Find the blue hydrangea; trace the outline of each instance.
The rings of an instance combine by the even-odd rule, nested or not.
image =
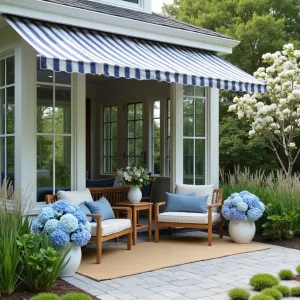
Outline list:
[[[83,247],[84,246],[87,244],[91,237],[91,235],[90,231],[86,230],[79,231],[79,230],[77,231],[71,235],[71,241],[77,246]]]
[[[231,210],[231,218],[229,219],[236,220],[247,220],[247,217],[244,212],[239,211],[236,207],[233,207]]]
[[[52,205],[48,205],[44,207],[43,207],[38,217],[39,222],[43,224],[45,224],[48,220],[53,219],[55,215],[55,211],[53,210]]]
[[[248,210],[248,206],[247,203],[246,203],[242,201],[242,202],[237,203],[237,204],[236,206],[238,210],[242,212],[246,212]]]
[[[76,210],[70,213],[75,216],[79,223],[84,224],[87,222],[87,219],[86,215],[83,213],[84,212],[80,210],[80,207],[79,210]]]
[[[232,199],[235,197],[239,196],[239,193],[234,193],[229,197]]]
[[[247,215],[249,220],[257,221],[262,215],[263,212],[258,208],[253,208],[249,210],[248,209]]]
[[[243,199],[239,196],[235,196],[231,201],[233,206],[237,206],[238,203],[243,202]]]
[[[60,200],[56,202],[53,205],[53,209],[58,212],[65,213],[69,213],[71,204],[69,203],[65,200]]]
[[[265,210],[265,205],[261,202],[259,202],[260,209],[262,212],[262,214]]]
[[[222,214],[223,216],[226,220],[230,220],[231,216],[231,208],[225,205],[224,205],[222,209]]]
[[[52,220],[48,220],[45,225],[44,227],[44,231],[47,233],[50,233],[54,231],[57,227],[59,223],[60,222],[56,219],[50,219]]]
[[[58,228],[59,229],[54,230],[50,235],[50,239],[52,243],[55,248],[60,248],[65,246],[70,243],[70,235],[65,232]]]
[[[43,224],[40,222],[38,218],[36,219],[32,222],[32,232],[33,232],[37,234],[41,232],[43,228]]]
[[[78,230],[88,230],[90,233],[91,229],[91,224],[88,222],[84,223],[83,225],[83,223],[79,223]]]
[[[74,215],[70,214],[64,214],[59,221],[59,228],[65,232],[71,234],[69,233],[75,232],[78,228],[78,221],[76,217]]]

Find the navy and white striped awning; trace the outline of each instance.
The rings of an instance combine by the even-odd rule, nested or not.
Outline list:
[[[246,73],[212,52],[181,46],[96,31],[91,29],[86,29],[13,16],[4,16],[8,22],[41,56],[41,68],[59,71],[96,74],[121,78],[144,80],[154,80],[198,86],[204,86],[221,89],[252,92],[266,92],[266,86],[250,75]]]

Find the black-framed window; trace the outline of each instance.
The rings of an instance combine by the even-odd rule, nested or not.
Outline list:
[[[160,175],[161,173],[160,161],[161,161],[160,157],[161,151],[161,142],[161,101],[158,100],[153,102],[152,111],[152,169],[154,174],[156,175]]]

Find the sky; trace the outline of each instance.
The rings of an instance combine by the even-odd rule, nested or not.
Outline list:
[[[161,13],[162,12],[161,9],[164,2],[170,4],[168,3],[172,3],[174,1],[172,0],[152,0],[152,10],[155,12]]]

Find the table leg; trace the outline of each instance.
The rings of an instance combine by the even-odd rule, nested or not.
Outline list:
[[[152,240],[152,206],[149,206],[148,215],[148,237],[150,243]]]
[[[133,232],[132,230],[133,234],[133,245],[136,245],[137,237],[137,211],[135,207],[133,209]]]

